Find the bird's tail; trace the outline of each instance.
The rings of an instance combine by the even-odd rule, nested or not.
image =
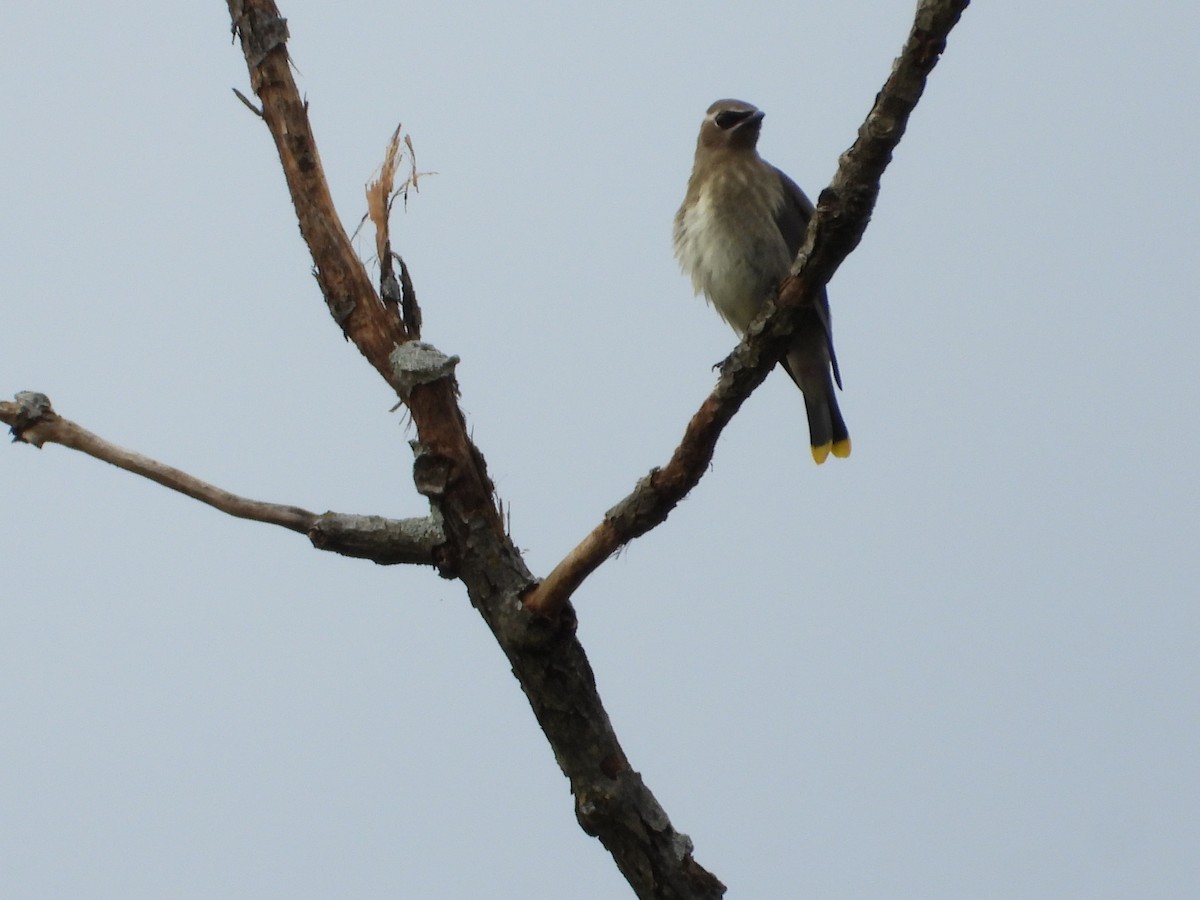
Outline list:
[[[839,458],[849,457],[851,450],[851,441],[837,401],[834,382],[829,358],[825,353],[807,353],[798,348],[789,353],[783,362],[785,368],[803,392],[809,426],[811,450],[814,461],[818,464],[823,464],[830,454]]]
[[[810,435],[811,453],[816,464],[822,464],[830,454],[839,458],[849,457],[851,450],[851,441],[837,401],[832,379],[827,372],[820,384],[802,385],[805,401]]]

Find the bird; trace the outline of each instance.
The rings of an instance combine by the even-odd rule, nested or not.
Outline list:
[[[722,99],[709,106],[700,129],[685,198],[674,219],[674,252],[684,272],[690,276],[695,293],[701,294],[741,336],[789,273],[815,206],[792,179],[758,155],[757,145],[765,113],[753,105],[739,100]],[[831,455],[842,458],[850,456],[851,441],[835,395],[841,379],[829,329],[829,303],[824,287],[816,303],[824,316],[824,330],[796,334],[780,364],[804,393],[812,456],[819,465]]]

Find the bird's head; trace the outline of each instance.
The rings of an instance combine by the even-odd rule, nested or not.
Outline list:
[[[753,150],[756,146],[764,113],[753,105],[739,100],[725,99],[714,102],[708,109],[700,130],[699,145],[707,149],[716,150],[723,148]]]

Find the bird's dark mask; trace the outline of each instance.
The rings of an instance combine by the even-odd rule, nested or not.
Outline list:
[[[748,125],[757,126],[763,118],[763,112],[756,110],[726,110],[717,114],[714,120],[717,126],[723,130],[731,130]]]

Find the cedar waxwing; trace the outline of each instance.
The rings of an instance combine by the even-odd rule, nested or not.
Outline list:
[[[683,203],[674,220],[674,252],[697,293],[702,293],[739,335],[743,334],[766,301],[788,275],[814,208],[802,190],[786,175],[762,159],[756,149],[764,114],[751,104],[735,100],[719,100],[709,107],[699,133],[694,165]],[[797,335],[781,364],[804,393],[813,459],[822,464],[831,452],[835,457],[848,457],[852,445],[837,403],[834,385],[842,386],[830,334]],[[823,288],[819,300],[828,329],[829,305]]]

